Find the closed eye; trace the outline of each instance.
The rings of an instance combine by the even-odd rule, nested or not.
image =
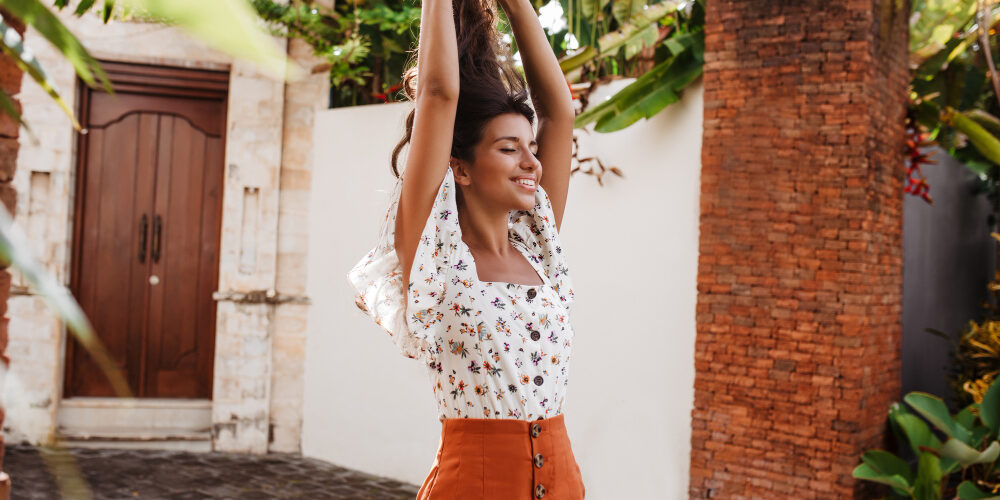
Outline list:
[[[501,151],[508,152],[513,152],[517,151],[515,149],[505,148],[501,148]],[[538,153],[531,153],[537,158],[539,158]]]

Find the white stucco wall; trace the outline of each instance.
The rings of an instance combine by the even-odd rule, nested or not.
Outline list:
[[[571,318],[576,334],[570,387],[564,409],[568,431],[590,498],[687,498],[690,440],[690,416],[693,398],[695,318],[703,90],[699,82],[685,93],[684,99],[651,119],[614,134],[580,134],[581,157],[593,155],[624,170],[625,179],[606,175],[604,188],[591,176],[574,173],[561,232],[577,299]],[[420,484],[432,465],[441,428],[422,363],[401,356],[386,333],[355,307],[345,273],[373,246],[393,181],[388,165],[391,150],[401,136],[408,103],[328,110],[317,115],[311,212],[308,293],[312,302],[307,338],[302,453],[349,467]],[[618,80],[593,95],[598,100],[628,83]]]

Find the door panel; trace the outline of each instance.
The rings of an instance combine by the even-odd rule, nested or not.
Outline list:
[[[139,161],[141,152],[148,156],[149,147],[140,147],[142,133],[148,134],[149,120],[140,121],[140,114],[131,114],[100,129],[93,129],[88,141],[88,164],[92,165],[86,182],[88,191],[101,193],[89,198],[83,207],[84,238],[80,258],[89,264],[81,267],[81,286],[77,292],[82,307],[117,365],[125,371],[130,387],[138,387],[139,371],[131,368],[141,364],[141,352],[136,349],[139,345],[144,313],[145,277],[148,264],[138,262],[137,255],[141,214],[150,212],[153,181],[153,164]],[[97,396],[113,396],[105,376],[88,357],[74,364],[73,392],[78,395]]]
[[[80,137],[80,164],[77,190],[72,289],[115,363],[123,370],[134,394],[139,397],[211,398],[216,306],[211,294],[217,287],[224,153],[225,73],[191,72],[196,79],[182,70],[109,63],[113,83],[117,75],[129,82],[128,91],[113,98],[102,92],[85,89],[83,114],[89,131]],[[67,352],[65,396],[114,396],[105,377],[77,342],[71,342]],[[196,88],[188,96],[177,81],[186,81]],[[140,92],[147,80],[163,84],[149,86],[150,93]],[[162,96],[154,93],[169,87],[170,92]]]
[[[162,217],[162,245],[158,261],[154,259],[152,273],[160,277],[161,285],[151,290],[151,320],[149,324],[149,339],[156,355],[150,358],[148,389],[168,398],[184,392],[209,396],[212,387],[207,384],[214,348],[215,307],[211,295],[218,280],[218,246],[215,242],[219,233],[223,152],[220,138],[208,136],[184,118],[164,117],[163,121],[171,133],[161,135],[161,151],[168,150],[174,154],[162,156],[157,173],[156,213]]]

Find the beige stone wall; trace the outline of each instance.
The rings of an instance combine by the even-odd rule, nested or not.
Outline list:
[[[207,49],[177,30],[153,24],[117,23],[104,25],[94,16],[76,17],[60,15],[96,57],[110,60],[231,70],[228,108],[225,185],[220,265],[213,407],[214,448],[221,451],[264,452],[268,450],[297,451],[300,446],[302,375],[307,299],[304,295],[307,210],[311,167],[312,117],[315,110],[326,108],[326,78],[323,73],[288,85],[267,77],[253,66]],[[17,222],[26,228],[38,255],[61,282],[68,283],[75,179],[75,135],[66,116],[34,83],[26,82],[22,94],[25,118],[34,131],[35,140],[25,133],[14,183],[19,193]],[[52,442],[62,386],[62,365],[67,338],[59,321],[15,274],[15,296],[10,300],[11,337],[8,349],[12,362],[4,393],[9,414],[4,430],[9,441]],[[71,107],[76,110],[75,76],[71,67],[37,33],[29,32],[26,39]],[[292,43],[292,57],[311,63],[308,49]]]

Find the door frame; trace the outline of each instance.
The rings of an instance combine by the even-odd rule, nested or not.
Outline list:
[[[224,152],[227,144],[227,124],[230,71],[98,59],[116,93],[126,93],[221,100],[223,104],[221,139]],[[75,297],[79,295],[80,257],[82,241],[82,223],[88,141],[83,132],[76,132],[76,139],[74,192],[69,263],[69,288]],[[62,387],[59,392],[61,399],[75,398],[69,392],[75,357],[79,355],[82,348],[68,333],[62,366]],[[77,87],[79,99],[78,114],[85,131],[90,109],[90,93],[104,90],[100,88],[90,88],[77,77]],[[219,237],[218,246],[221,260],[223,209],[226,169],[224,164],[219,173],[221,191],[216,207],[220,216],[215,232]],[[141,370],[145,370],[147,351],[143,341],[143,350],[140,354]],[[213,340],[217,339],[218,331],[213,332]],[[215,279],[219,279],[218,262]],[[214,377],[214,370],[210,369],[208,373]]]

